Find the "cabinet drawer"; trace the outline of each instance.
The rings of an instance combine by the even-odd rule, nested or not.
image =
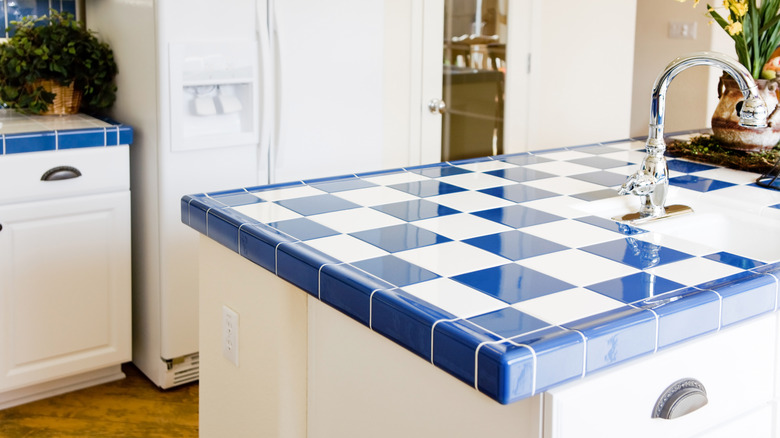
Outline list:
[[[129,146],[121,146],[26,153],[0,156],[0,205],[23,201],[25,202],[125,190],[129,190]],[[59,176],[71,176],[81,174],[77,177],[65,179],[41,180],[45,173],[60,169]]]
[[[776,315],[771,314],[721,331],[703,338],[688,342],[636,361],[549,391],[545,395],[545,438],[596,437],[691,437],[703,432],[717,430],[719,426],[744,415],[772,401],[776,344],[777,340]],[[677,418],[669,420],[651,417],[656,401],[668,386],[683,378],[693,378],[702,383],[707,393],[708,403],[699,409]]]

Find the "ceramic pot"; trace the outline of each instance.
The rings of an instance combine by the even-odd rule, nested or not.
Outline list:
[[[770,80],[756,79],[760,97],[765,101],[769,112],[768,127],[755,129],[743,127],[738,124],[737,106],[744,98],[735,80],[729,75],[724,73],[719,80],[718,89],[719,102],[711,119],[713,136],[725,148],[747,152],[758,152],[770,150],[780,142],[780,109],[778,109],[778,99],[780,95],[780,84],[776,79]]]

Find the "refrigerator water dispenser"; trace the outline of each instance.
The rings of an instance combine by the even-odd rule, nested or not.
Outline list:
[[[171,150],[180,151],[253,144],[259,142],[258,89],[257,56],[246,56],[257,53],[257,45],[255,41],[203,42],[171,43],[170,49]]]

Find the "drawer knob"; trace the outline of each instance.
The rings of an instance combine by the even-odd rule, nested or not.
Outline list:
[[[46,171],[41,177],[41,181],[52,181],[69,179],[76,178],[82,175],[80,171],[76,168],[69,166],[58,166],[53,168]]]
[[[664,391],[656,402],[652,417],[654,418],[671,419],[677,418],[688,414],[699,409],[708,403],[706,391],[703,385],[698,380],[690,378],[686,378],[677,381],[671,385]]]

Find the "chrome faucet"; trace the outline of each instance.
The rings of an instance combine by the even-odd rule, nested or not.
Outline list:
[[[638,171],[630,175],[619,191],[620,195],[634,194],[640,197],[640,211],[615,218],[615,220],[639,223],[685,213],[692,212],[690,207],[679,205],[665,206],[669,185],[667,164],[664,154],[666,147],[663,137],[666,92],[671,82],[677,74],[690,67],[704,65],[720,68],[733,77],[739,86],[745,98],[738,110],[740,119],[739,125],[752,128],[762,128],[767,126],[768,109],[758,94],[757,86],[747,69],[736,61],[720,53],[708,52],[697,52],[677,58],[668,65],[657,78],[652,89],[649,134],[646,144],[646,155]]]

